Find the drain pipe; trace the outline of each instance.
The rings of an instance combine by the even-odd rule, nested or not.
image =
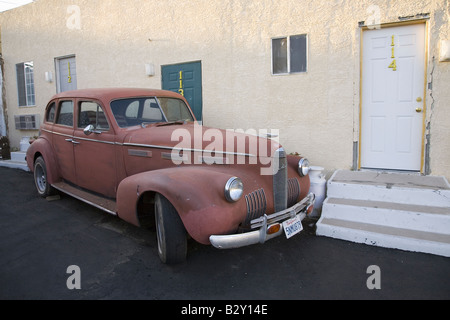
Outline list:
[[[7,134],[6,113],[5,95],[3,76],[3,70],[4,62],[2,57],[0,53],[0,136],[6,136]]]

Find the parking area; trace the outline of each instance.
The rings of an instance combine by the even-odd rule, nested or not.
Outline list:
[[[281,236],[265,244],[225,251],[190,242],[187,262],[173,266],[163,265],[158,258],[155,231],[137,228],[68,196],[62,195],[60,200],[48,201],[39,197],[36,193],[31,173],[0,167],[0,299],[83,299],[218,300],[290,300],[313,299],[450,299],[450,259],[439,256],[375,247],[328,238],[315,236],[313,221],[304,221],[304,231],[290,239]],[[68,289],[68,282],[79,281],[80,289]],[[79,272],[68,272],[69,266],[78,266]]]

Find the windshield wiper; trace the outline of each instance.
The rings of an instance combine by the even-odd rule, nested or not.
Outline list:
[[[142,128],[146,128],[147,125],[153,124],[156,122],[142,122],[141,125]]]
[[[168,122],[160,123],[156,125],[157,127],[173,125],[182,125],[188,123],[184,120],[179,120],[175,121],[172,121]]]

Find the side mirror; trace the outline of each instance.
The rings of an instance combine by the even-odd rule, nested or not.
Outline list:
[[[87,136],[93,133],[98,134],[99,134],[102,132],[100,131],[95,130],[95,127],[91,124],[89,124],[83,131],[86,136],[87,134]]]

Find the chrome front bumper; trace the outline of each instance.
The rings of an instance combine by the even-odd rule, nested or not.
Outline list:
[[[309,209],[314,205],[315,195],[311,193],[293,206],[284,210],[269,215],[265,215],[250,222],[252,230],[258,228],[257,230],[244,233],[227,235],[211,235],[209,239],[213,246],[220,249],[226,249],[237,248],[259,243],[263,243],[282,234],[283,233],[283,229],[281,225],[277,232],[268,234],[268,230],[273,226],[277,224],[281,224],[285,220],[293,218],[298,215],[301,221],[306,217],[308,209]]]

